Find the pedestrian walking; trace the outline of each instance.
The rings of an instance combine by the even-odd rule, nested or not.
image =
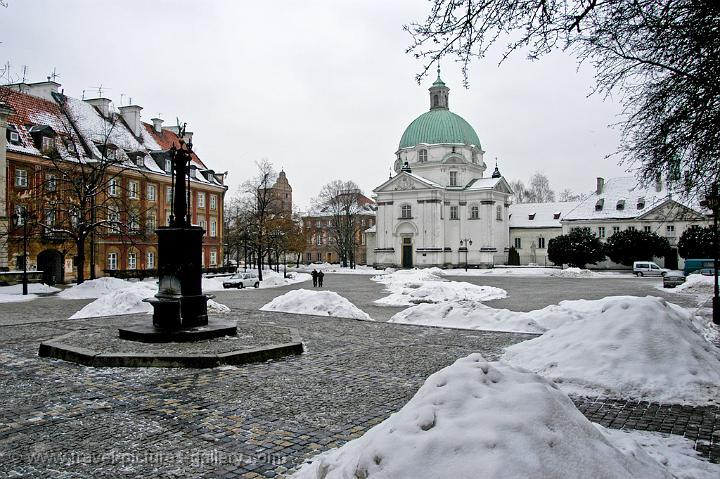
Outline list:
[[[323,282],[324,274],[322,270],[318,272],[317,276],[319,287],[323,288]]]
[[[318,281],[318,273],[314,268],[311,274],[313,285],[313,287],[317,287]]]

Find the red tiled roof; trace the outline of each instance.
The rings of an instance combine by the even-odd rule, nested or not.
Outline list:
[[[0,87],[0,97],[3,101],[14,109],[16,112],[9,116],[8,122],[20,125],[39,124],[30,117],[44,114],[52,116],[55,121],[60,121],[61,113],[57,104],[37,97],[22,93],[16,91],[5,87]]]
[[[147,131],[164,151],[165,150],[170,149],[174,144],[176,148],[179,146],[179,136],[170,130],[162,129],[160,133],[157,132],[152,125],[142,122]],[[194,151],[192,154],[193,161],[200,167],[204,169],[208,167],[201,161]]]

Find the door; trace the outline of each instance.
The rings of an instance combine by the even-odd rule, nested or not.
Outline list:
[[[37,257],[38,269],[43,271],[43,283],[50,285],[64,282],[63,261],[62,254],[56,250],[44,250]]]
[[[412,247],[412,238],[403,238],[402,251],[402,268],[413,268]]]
[[[665,261],[664,264],[665,268],[673,270],[678,270],[678,254],[676,248],[671,248],[669,252],[665,257]]]

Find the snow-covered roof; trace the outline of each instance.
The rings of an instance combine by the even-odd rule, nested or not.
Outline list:
[[[511,228],[536,228],[561,227],[560,220],[572,210],[578,206],[581,202],[555,202],[551,203],[532,203],[512,204],[509,208],[509,220]]]
[[[366,229],[365,232],[366,233],[376,233],[376,225],[374,225],[371,227]]]
[[[638,217],[654,209],[670,199],[669,192],[663,184],[659,190],[654,187],[644,187],[639,185],[637,179],[633,177],[619,177],[606,180],[600,193],[594,192],[587,198],[579,203],[575,208],[561,219],[566,220],[590,220],[613,219],[630,219]],[[699,206],[678,201],[682,205],[700,212]]]
[[[484,190],[489,189],[493,189],[501,180],[500,176],[496,178],[489,177],[483,178],[473,179],[464,189],[468,191]]]

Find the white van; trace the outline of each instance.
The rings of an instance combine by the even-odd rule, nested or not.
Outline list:
[[[640,277],[645,276],[665,276],[670,270],[662,268],[653,262],[645,261],[637,261],[633,263],[633,272],[636,276]]]

